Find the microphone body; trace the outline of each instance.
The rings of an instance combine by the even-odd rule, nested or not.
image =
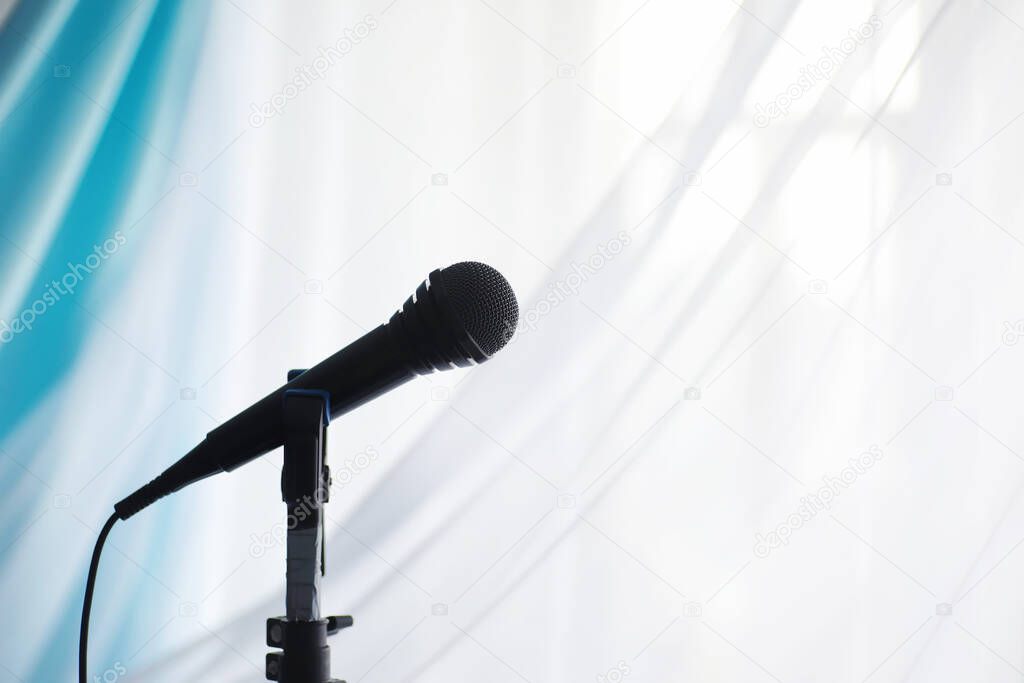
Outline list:
[[[284,431],[282,407],[286,391],[296,389],[326,391],[330,396],[330,417],[335,418],[414,378],[416,374],[404,361],[390,336],[388,326],[381,325],[315,366],[307,370],[209,433],[205,439],[222,471],[229,471],[282,445],[284,441]]]
[[[435,270],[391,319],[277,389],[210,432],[203,441],[152,481],[115,505],[115,511],[121,519],[126,519],[157,500],[194,482],[218,473],[230,471],[282,445],[285,441],[283,410],[285,393],[290,390],[314,390],[329,393],[330,416],[334,418],[350,411],[421,374],[482,363],[505,344],[518,319],[518,307],[507,283],[497,272],[482,264],[457,264],[444,270]],[[448,272],[465,265],[487,268],[500,278],[512,299],[500,324],[505,328],[504,339],[492,338],[472,329],[475,310],[464,306],[462,284]]]

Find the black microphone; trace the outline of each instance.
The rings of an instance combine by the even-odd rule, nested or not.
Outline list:
[[[201,443],[149,483],[115,505],[116,514],[123,521],[163,497],[201,479],[236,468],[284,444],[283,405],[286,390],[322,391],[328,393],[330,416],[335,418],[416,377],[437,371],[483,363],[507,344],[516,328],[519,312],[515,294],[505,278],[490,266],[476,262],[462,262],[432,272],[388,321],[298,376],[207,434]]]

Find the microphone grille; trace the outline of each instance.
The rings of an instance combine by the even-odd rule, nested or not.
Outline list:
[[[505,346],[514,332],[518,323],[519,309],[515,294],[507,281],[497,270],[483,263],[467,261],[454,264],[443,269],[440,273],[454,311],[466,330],[484,353],[491,356]]]

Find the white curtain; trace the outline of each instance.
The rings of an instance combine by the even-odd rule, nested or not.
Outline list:
[[[1024,326],[1024,204],[1017,186],[1024,131],[1019,65],[1024,53],[1024,8],[1008,0],[892,0],[888,3],[619,1],[538,3],[486,0],[283,3],[228,1],[209,4],[201,27],[183,25],[193,60],[188,87],[162,108],[179,132],[149,155],[161,189],[129,215],[141,221],[93,296],[101,310],[74,365],[3,443],[11,453],[50,452],[60,471],[39,496],[73,494],[69,511],[55,508],[8,549],[3,591],[17,592],[41,565],[65,597],[78,595],[94,533],[113,502],[172,462],[213,427],[284,381],[288,369],[312,364],[385,320],[430,270],[461,260],[483,260],[505,273],[519,296],[522,323],[511,345],[482,367],[424,377],[332,423],[326,609],[357,622],[331,641],[334,674],[349,681],[1012,681],[1024,676],[1024,505],[1024,436],[1017,419]],[[232,474],[198,484],[114,529],[97,592],[91,669],[131,681],[262,680],[265,619],[283,612],[281,457],[277,452]],[[55,597],[35,620],[53,637],[4,657],[11,680],[28,680],[49,646],[73,650],[72,615]]]

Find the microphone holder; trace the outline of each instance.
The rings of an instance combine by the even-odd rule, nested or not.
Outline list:
[[[326,463],[327,427],[330,421],[330,394],[325,391],[306,389],[285,390],[282,405],[285,429],[283,468],[281,481],[282,497],[287,506],[286,616],[268,618],[266,625],[267,645],[280,650],[266,654],[266,680],[284,683],[345,683],[331,677],[328,637],[353,624],[352,616],[321,616],[321,580],[326,572],[324,506],[328,501],[331,481],[329,468]],[[293,370],[288,373],[289,382],[304,371]]]

